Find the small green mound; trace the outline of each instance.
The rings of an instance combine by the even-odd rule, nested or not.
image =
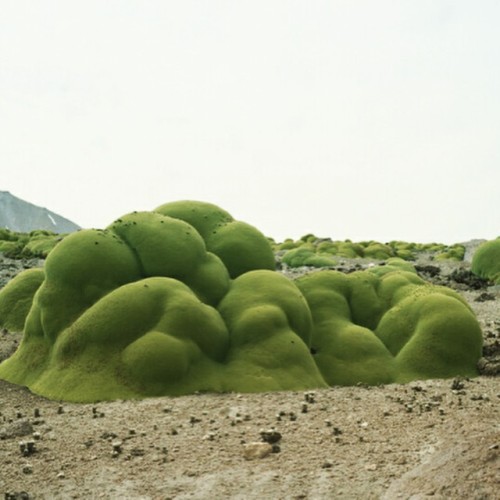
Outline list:
[[[25,320],[32,305],[34,295],[41,285],[45,277],[43,269],[37,268],[32,269],[28,269],[20,273],[8,283],[5,287],[0,290],[0,327],[5,328],[10,331],[17,332],[23,332]]]
[[[17,259],[38,257],[39,258],[45,258],[50,252],[65,235],[56,234],[46,230],[36,230],[29,233],[19,233],[4,229],[0,229],[0,252],[9,258]]]
[[[305,247],[301,247],[289,250],[282,256],[282,262],[290,267],[295,268],[304,266],[317,267],[330,267],[336,265],[336,261],[332,257],[332,255],[325,253],[317,253],[313,250]]]
[[[496,239],[487,241],[481,244],[474,253],[472,258],[471,269],[473,273],[482,278],[490,280],[497,284],[500,284],[500,237]]]

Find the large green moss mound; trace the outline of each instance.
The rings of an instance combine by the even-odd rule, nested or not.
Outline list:
[[[347,275],[334,271],[320,271],[293,281],[274,270],[274,259],[268,240],[256,229],[233,218],[221,208],[202,202],[180,202],[167,204],[154,211],[129,213],[102,230],[83,230],[65,237],[48,255],[44,269],[22,274],[0,292],[0,324],[24,328],[24,339],[15,354],[0,365],[0,378],[27,386],[34,392],[56,400],[91,401],[192,393],[196,391],[245,392],[307,389],[342,384],[403,382],[419,378],[475,375],[482,342],[480,327],[467,304],[453,291],[427,284],[418,277],[412,265],[401,259],[388,259],[386,265]],[[376,253],[388,250],[372,243],[362,247]]]
[[[368,271],[360,271],[347,275],[334,271],[322,271],[299,278],[297,284],[309,303],[312,312],[314,327],[312,345],[318,366],[328,385],[352,385],[358,383],[375,384],[393,382],[404,382],[420,378],[444,378],[457,375],[470,376],[477,375],[476,363],[481,355],[482,341],[482,332],[472,311],[460,295],[449,289],[426,284],[413,270],[404,270],[405,264],[394,260],[391,265],[378,267]]]
[[[482,278],[488,279],[500,285],[500,238],[496,239],[485,242],[478,247],[472,258],[471,268],[472,272]]]

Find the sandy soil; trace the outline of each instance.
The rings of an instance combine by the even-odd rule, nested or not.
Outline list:
[[[433,380],[379,387],[339,387],[311,392],[206,395],[86,404],[70,404],[50,401],[32,394],[26,389],[0,381],[0,492],[8,498],[224,499],[425,499],[500,499],[500,379],[498,375],[500,332],[500,291],[494,287],[474,289],[474,283],[460,283],[450,278],[455,269],[468,272],[468,263],[439,264],[439,273],[427,278],[459,289],[475,310],[485,335],[485,357],[481,362],[482,376],[474,379]],[[15,350],[20,335],[0,332],[0,360]],[[8,269],[12,277],[20,266],[16,264]],[[342,265],[353,267],[359,262],[349,261]]]

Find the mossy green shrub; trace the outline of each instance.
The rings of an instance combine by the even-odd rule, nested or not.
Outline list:
[[[17,241],[18,237],[18,233],[13,232],[6,228],[0,228],[0,242],[9,241]]]
[[[500,285],[500,237],[496,239],[487,241],[483,243],[477,248],[472,257],[471,268],[472,272],[478,276],[492,281]]]
[[[252,392],[282,390],[302,390],[340,384],[404,382],[420,378],[476,375],[476,363],[481,354],[482,334],[473,313],[460,296],[451,290],[426,284],[408,262],[397,258],[388,259],[384,265],[346,275],[333,271],[319,271],[294,281],[273,270],[267,255],[271,243],[254,228],[234,220],[221,208],[196,202],[163,205],[170,216],[159,211],[128,213],[103,230],[89,229],[73,233],[57,244],[46,259],[43,274],[20,276],[0,299],[0,309],[12,308],[15,301],[23,307],[9,319],[25,326],[23,340],[14,355],[0,365],[0,377],[51,399],[86,402],[151,396],[188,394],[198,391],[225,392]],[[343,243],[356,253],[366,248],[361,244]],[[317,250],[317,240],[304,243],[304,249]],[[238,237],[250,247],[244,252]]]
[[[265,269],[274,270],[276,266],[274,252],[268,239],[256,228],[244,222],[234,220],[228,212],[210,203],[195,201],[179,201],[164,204],[154,210],[159,213],[182,220],[190,224],[197,230],[204,240],[208,251],[216,255],[222,260],[229,271],[232,279],[248,271],[256,269]]]
[[[232,380],[224,381],[224,389],[246,392],[258,392],[272,390],[300,390],[317,387],[327,387],[310,353],[312,326],[310,309],[305,299],[293,281],[278,273],[265,270],[246,273],[235,280],[228,295],[223,299],[218,309],[229,330],[231,347],[226,359],[227,370],[222,374]]]
[[[19,233],[10,231],[6,229],[0,229],[0,250],[6,257],[16,259],[37,257],[41,258],[45,258],[54,247],[65,235],[58,234],[45,230],[35,230],[29,233]]]
[[[325,253],[317,253],[311,249],[304,246],[287,251],[282,257],[281,261],[288,266],[294,268],[305,266],[316,267],[331,267],[336,265],[336,261],[333,259],[331,254]]]
[[[7,257],[12,258],[20,258],[24,247],[24,243],[21,243],[17,241],[0,241],[0,252]]]
[[[272,247],[274,252],[278,252],[293,249],[298,247],[302,245],[304,243],[301,241],[297,242],[292,239],[288,238],[283,241],[284,242],[279,243],[273,242]]]
[[[29,235],[25,233],[20,233],[12,232],[6,229],[2,229],[0,233],[0,252],[4,254],[6,257],[16,259],[23,257],[23,251],[26,244],[29,240]]]
[[[30,233],[29,241],[24,246],[22,253],[23,257],[35,257],[46,258],[50,251],[55,247],[58,242],[62,240],[63,236],[48,232],[48,231]]]
[[[365,247],[363,253],[364,257],[374,259],[381,260],[385,260],[390,258],[394,256],[394,253],[391,247],[388,245],[376,242],[369,242]]]
[[[435,255],[434,259],[439,261],[440,260],[446,260],[463,261],[465,253],[465,247],[460,244],[455,244],[444,249],[440,251]]]
[[[5,328],[10,331],[15,332],[23,332],[25,320],[32,305],[33,298],[36,292],[44,280],[44,271],[39,268],[34,268],[23,271],[7,283],[7,285],[0,290],[0,327]]]
[[[15,280],[3,298],[3,305],[8,306],[16,296],[33,304],[16,315],[16,321],[25,323],[22,344],[13,356],[0,365],[0,378],[31,387],[32,391],[53,399],[88,401],[166,394],[176,395],[202,391],[253,391],[321,387],[325,384],[309,353],[311,321],[308,304],[292,281],[271,270],[248,271],[231,282],[228,270],[220,258],[207,250],[204,238],[189,222],[153,211],[127,214],[103,230],[88,229],[71,234],[59,243],[47,257],[41,283],[27,287],[27,278]],[[239,223],[231,226],[259,251],[260,238]],[[251,259],[243,253],[245,267],[251,265]]]
[[[329,385],[378,384],[429,378],[444,378],[458,375],[467,376],[477,375],[476,365],[482,351],[482,335],[480,327],[471,309],[460,295],[449,289],[426,284],[411,268],[401,269],[407,262],[396,260],[389,265],[347,275],[334,271],[321,271],[298,278],[297,284],[308,302],[312,312],[314,328],[312,342],[316,362],[325,380]]]

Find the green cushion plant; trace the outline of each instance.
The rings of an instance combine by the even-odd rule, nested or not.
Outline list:
[[[471,309],[459,295],[450,289],[426,284],[403,260],[395,259],[388,265],[376,267],[368,271],[360,271],[347,275],[334,271],[322,271],[299,278],[297,284],[309,303],[312,313],[314,326],[312,344],[320,371],[329,385],[352,385],[360,382],[368,384],[395,382],[405,382],[420,378],[444,378],[457,375],[470,376],[477,375],[476,363],[481,355],[482,335],[479,325]]]
[[[66,236],[48,255],[44,269],[20,275],[0,293],[0,322],[16,328],[24,325],[24,337],[16,353],[0,365],[0,378],[27,386],[34,392],[56,400],[90,401],[192,393],[196,391],[249,392],[280,390],[302,390],[339,384],[404,382],[427,377],[474,376],[483,338],[471,308],[453,291],[425,283],[408,262],[398,258],[389,258],[384,265],[346,275],[333,271],[319,271],[294,281],[275,271],[271,244],[256,228],[235,220],[216,205],[184,201],[163,205],[154,211],[129,213],[102,230],[88,229]],[[329,252],[316,253],[316,241],[310,236],[296,254],[310,250],[313,258],[332,259]],[[359,255],[373,243],[357,244],[342,241],[343,250]],[[19,310],[9,315],[14,303],[19,303]]]
[[[483,243],[477,248],[472,257],[471,268],[472,272],[478,276],[492,281],[500,285],[500,237],[496,239],[487,241]]]
[[[24,270],[7,283],[7,285],[0,290],[0,327],[5,328],[10,331],[15,332],[23,332],[25,320],[31,308],[34,295],[43,282],[45,276],[43,269],[37,268]]]

